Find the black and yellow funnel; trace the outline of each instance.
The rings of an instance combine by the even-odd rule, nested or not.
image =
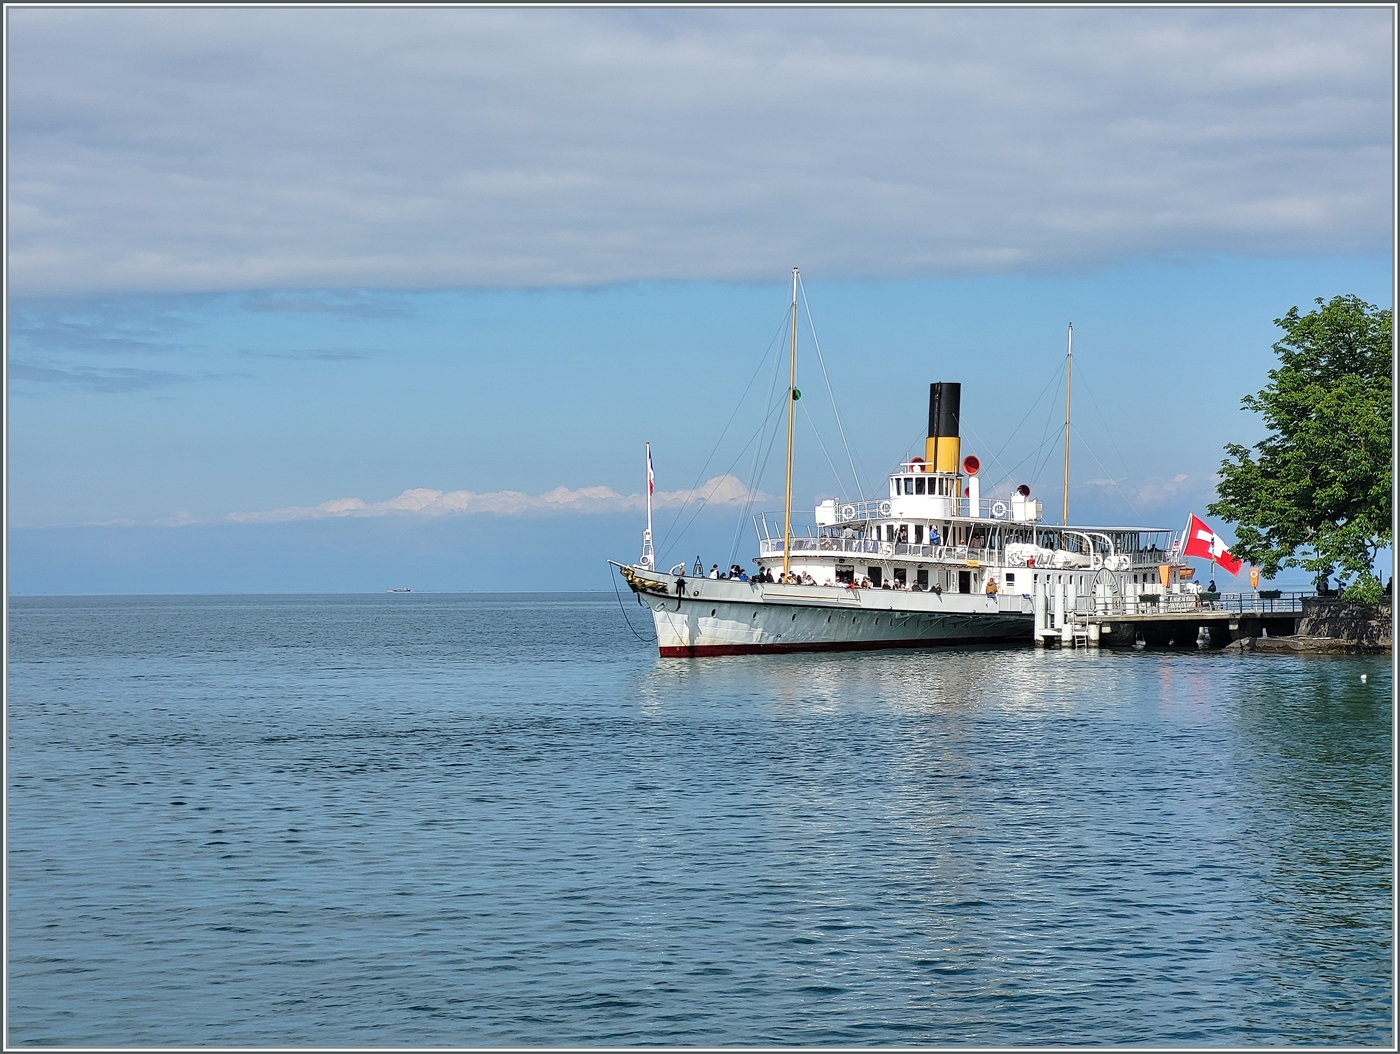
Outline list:
[[[933,471],[955,473],[959,470],[960,441],[959,434],[960,408],[960,382],[937,382],[930,385],[929,427],[926,442],[925,460]]]

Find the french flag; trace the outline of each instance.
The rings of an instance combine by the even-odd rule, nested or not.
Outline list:
[[[648,443],[647,452],[647,474],[648,494],[654,494],[654,474],[650,449]]]

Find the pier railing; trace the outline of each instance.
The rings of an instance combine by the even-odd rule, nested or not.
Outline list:
[[[1076,616],[1097,616],[1167,614],[1188,614],[1194,612],[1215,611],[1243,614],[1276,614],[1301,613],[1303,599],[1316,595],[1313,591],[1266,591],[1227,593],[1146,593],[1135,596],[1096,597],[1090,594],[1076,597],[1075,612]]]

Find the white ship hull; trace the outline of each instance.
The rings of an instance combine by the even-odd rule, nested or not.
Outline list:
[[[1029,597],[995,596],[813,586],[767,584],[720,579],[683,579],[683,595],[677,596],[677,577],[633,567],[627,575],[639,598],[651,609],[662,658],[797,651],[880,649],[964,643],[1029,642],[1033,633],[1033,613]]]

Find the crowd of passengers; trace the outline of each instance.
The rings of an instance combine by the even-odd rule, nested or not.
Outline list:
[[[731,565],[728,573],[721,573],[715,563],[707,576],[711,579],[728,579],[749,582],[776,584],[781,580],[791,584],[817,584],[809,574],[798,575],[791,571],[785,578],[781,575],[775,578],[770,569],[762,568],[751,577],[739,564]],[[696,569],[697,576],[701,571],[701,565],[697,560]]]
[[[709,579],[722,579],[771,584],[785,584],[818,585],[815,579],[805,571],[800,574],[794,571],[775,577],[770,569],[762,567],[751,577],[739,564],[730,565],[728,572],[721,573],[717,564],[713,564],[708,575]],[[867,576],[843,583],[847,589],[867,589],[878,588],[887,590],[920,592],[928,591],[941,596],[942,588],[937,584],[927,587],[916,581],[912,586],[897,579],[883,578],[879,586],[875,587]],[[998,594],[998,586],[995,578],[989,577],[986,584],[986,592],[989,597]],[[697,578],[701,575],[703,566],[697,558],[694,573]]]

